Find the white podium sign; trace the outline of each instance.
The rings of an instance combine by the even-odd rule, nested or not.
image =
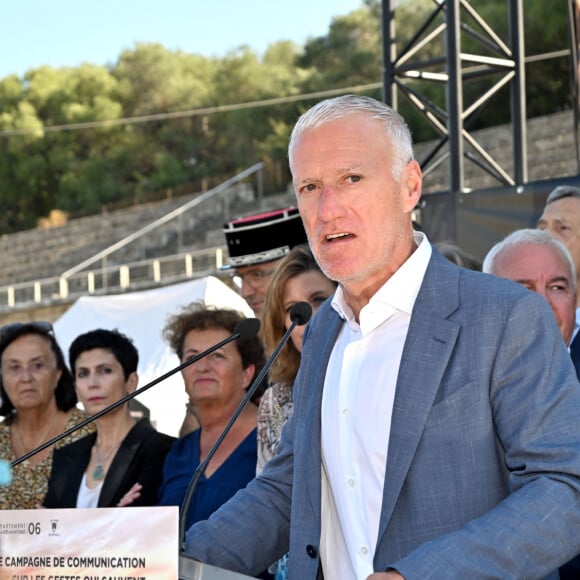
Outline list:
[[[0,580],[175,580],[178,576],[178,507],[144,507],[75,509],[0,510]]]

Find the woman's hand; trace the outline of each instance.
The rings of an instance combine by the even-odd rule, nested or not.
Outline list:
[[[368,576],[366,580],[404,580],[404,577],[394,570],[386,572],[374,573]]]
[[[121,499],[118,503],[116,507],[125,507],[131,504],[140,497],[142,488],[143,486],[139,483],[135,483],[125,495]]]

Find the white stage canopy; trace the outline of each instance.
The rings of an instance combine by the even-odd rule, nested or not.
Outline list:
[[[68,360],[68,349],[75,336],[96,328],[117,329],[132,339],[139,352],[139,388],[179,365],[178,357],[172,353],[162,337],[162,330],[169,315],[176,313],[184,306],[196,300],[202,300],[209,305],[233,308],[252,318],[253,313],[243,298],[218,279],[212,276],[170,286],[138,292],[105,296],[89,296],[78,299],[54,324],[56,337]],[[187,398],[180,372],[147,390],[135,398],[150,409],[151,419],[160,431],[176,436],[183,420]]]

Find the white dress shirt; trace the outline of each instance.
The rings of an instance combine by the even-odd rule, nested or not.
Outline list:
[[[383,493],[392,412],[399,367],[413,307],[425,274],[431,254],[431,246],[424,234],[416,231],[415,238],[418,248],[360,311],[360,325],[345,301],[340,286],[336,292],[331,305],[346,322],[334,346],[326,372],[321,412],[322,478],[321,560],[325,577],[357,580],[364,579],[373,572],[373,560],[377,540]]]

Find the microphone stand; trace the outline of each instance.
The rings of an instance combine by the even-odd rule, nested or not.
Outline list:
[[[217,450],[231,429],[235,421],[247,405],[261,384],[276,358],[289,339],[295,327],[306,324],[310,318],[312,310],[309,304],[305,302],[298,302],[290,309],[291,324],[257,376],[234,412],[218,438],[205,457],[197,467],[188,486],[182,504],[179,525],[179,536],[182,553],[185,553],[186,541],[185,537],[187,517],[192,499],[200,479]]]
[[[176,367],[142,387],[128,394],[109,406],[88,417],[76,425],[72,427],[11,462],[9,467],[13,468],[31,457],[61,440],[72,433],[106,414],[171,376],[232,341],[241,338],[246,339],[256,335],[260,327],[260,323],[258,319],[250,318],[242,321],[237,324],[233,334],[199,354],[191,357]]]

